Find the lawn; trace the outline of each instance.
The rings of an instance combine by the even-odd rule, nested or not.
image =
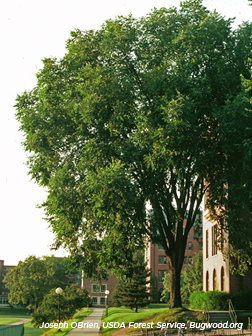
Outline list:
[[[161,303],[152,303],[148,305],[148,309],[159,308],[165,308],[169,309],[170,305],[169,307],[169,304]]]
[[[0,308],[0,318],[15,318],[13,317],[20,318],[30,318],[30,311],[28,309],[22,308]]]
[[[57,328],[53,328],[49,329],[50,330],[44,328],[38,330],[43,331],[39,334],[29,334],[25,332],[24,335],[25,336],[37,336],[44,332],[43,336],[63,336],[67,333],[72,330],[71,325],[72,322],[79,322],[81,321],[92,312],[92,309],[84,308],[83,308],[74,315],[73,319],[66,321],[67,322],[69,327],[67,328],[61,328],[61,333],[60,331],[59,333]]]
[[[62,332],[60,334],[55,328],[47,330],[49,329],[34,328],[31,323],[32,322],[26,322],[24,325],[24,336],[39,336],[43,333],[43,336],[51,336],[58,335],[63,336],[68,332],[71,330],[71,322],[79,322],[81,321],[93,311],[90,308],[87,312],[87,308],[83,308],[83,309],[77,312],[74,316],[72,320],[66,321],[69,325],[69,328],[67,329],[62,328]],[[20,321],[20,319],[25,318],[31,318],[31,316],[29,310],[20,308],[0,308],[0,324],[4,324],[4,325],[15,322]]]
[[[185,309],[187,308],[170,309],[166,307],[164,308],[150,308],[147,310],[141,310],[137,313],[129,309],[125,308],[109,308],[108,313],[108,317],[104,317],[103,321],[107,326],[107,322],[119,322],[121,325],[124,321],[126,327],[125,332],[135,331],[140,329],[127,328],[129,322],[143,322],[145,323],[154,322],[154,328],[158,322],[166,323],[169,322],[182,322],[186,323],[188,320],[197,321],[204,321],[204,315],[200,312],[195,312]],[[103,328],[103,335],[110,335],[121,329],[111,328]]]
[[[0,325],[5,325],[16,322],[20,321],[20,319],[9,318],[5,318],[4,316],[4,318],[0,317]]]
[[[24,324],[24,336],[38,336],[44,333],[44,330],[39,328],[34,328],[31,323],[32,322],[28,322]]]

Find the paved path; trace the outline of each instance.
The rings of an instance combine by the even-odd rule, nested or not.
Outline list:
[[[83,336],[81,335],[90,336],[98,336],[101,323],[101,319],[103,312],[104,309],[102,308],[94,308],[94,311],[82,321],[84,325],[84,323],[98,323],[98,328],[86,328],[88,327],[82,328],[77,328],[73,329],[68,333],[65,335],[70,336]]]

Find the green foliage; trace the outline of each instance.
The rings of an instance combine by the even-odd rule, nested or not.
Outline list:
[[[205,305],[205,301],[207,304],[207,309],[210,310],[228,310],[228,299],[230,299],[230,295],[226,292],[212,291],[205,292],[201,291],[197,291],[199,292],[193,292],[190,297],[190,308],[193,309],[199,309],[204,310],[206,309]]]
[[[88,291],[85,289],[80,289],[78,285],[76,284],[65,288],[63,292],[60,296],[60,315],[61,321],[67,320],[74,316],[77,309],[80,309],[87,305],[88,295]],[[45,295],[41,304],[35,313],[32,314],[33,319],[32,320],[33,326],[37,327],[43,323],[41,322],[49,323],[54,322],[58,322],[58,300],[59,296],[55,293],[56,288],[53,288],[49,293]]]
[[[231,298],[233,306],[234,306],[235,310],[252,310],[252,291],[250,290],[242,290],[244,291],[240,291],[233,294]]]
[[[185,302],[189,302],[189,298],[192,292],[196,291],[200,291],[203,290],[203,255],[202,251],[197,254],[195,254],[194,259],[193,258],[194,262],[193,265],[189,265],[183,270],[181,274],[182,282],[182,286],[181,290],[182,300],[185,304]]]
[[[12,304],[17,304],[21,303],[33,308],[33,306],[37,307],[43,299],[44,295],[48,293],[55,286],[64,288],[67,284],[68,279],[67,274],[67,270],[62,260],[53,256],[49,257],[38,258],[34,256],[29,256],[24,262],[20,261],[17,266],[9,271],[5,278],[6,286],[9,290],[8,301]]]
[[[149,282],[147,279],[150,275],[150,271],[146,267],[146,265],[141,257],[139,258],[135,257],[134,263],[131,267],[130,271],[129,271],[123,276],[119,279],[119,283],[116,286],[112,295],[112,305],[118,307],[123,306],[128,307],[132,309],[135,308],[135,312],[137,312],[139,307],[143,307],[148,305],[149,301],[149,294],[146,287]]]
[[[196,291],[201,291],[203,288],[203,259],[202,252],[200,252],[194,256],[194,261],[193,265],[188,265],[181,273],[181,297],[183,303],[189,302],[189,298],[192,293]],[[162,293],[162,297],[161,301],[165,302],[169,302],[170,296],[170,285],[171,287],[170,278],[170,273],[166,273],[163,282],[164,289]]]
[[[243,90],[240,74],[248,79],[251,66],[247,60],[251,53],[252,41],[251,36],[252,24],[246,23],[233,32],[231,28],[232,20],[223,18],[216,12],[209,12],[199,0],[183,1],[180,8],[156,9],[138,20],[130,16],[107,20],[98,31],[73,31],[66,45],[67,51],[63,59],[48,58],[43,61],[44,65],[37,75],[37,84],[34,89],[17,97],[16,116],[25,135],[24,148],[30,154],[28,163],[30,175],[39,185],[48,188],[48,198],[43,204],[48,222],[55,235],[55,247],[67,247],[72,256],[88,277],[93,277],[99,268],[121,272],[131,264],[134,250],[143,246],[146,235],[154,242],[162,245],[167,256],[172,275],[171,307],[181,306],[180,275],[188,233],[195,221],[205,192],[209,191],[208,207],[214,220],[220,213],[214,209],[226,208],[223,221],[236,231],[241,205],[251,197],[251,157],[252,119],[249,113],[251,92]],[[148,201],[153,209],[153,217],[148,223],[145,208]],[[228,197],[225,189],[227,185],[234,198]],[[247,247],[245,259],[250,255]]]
[[[170,280],[170,273],[166,273],[163,279],[163,286],[164,288],[161,295],[161,301],[164,302],[169,302],[170,298],[171,283]],[[180,283],[182,283],[182,279],[180,279]]]

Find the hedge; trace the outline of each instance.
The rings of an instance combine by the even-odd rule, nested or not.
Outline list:
[[[235,310],[252,310],[252,291],[250,290],[245,290],[233,294],[231,298],[233,305]]]
[[[205,300],[207,304],[207,310],[228,310],[229,306],[228,301],[229,298],[230,300],[230,296],[229,294],[225,292],[213,291],[203,292],[205,291],[197,291],[192,293],[189,299],[190,303],[190,307],[193,309],[198,309],[203,310],[205,309],[204,302]]]

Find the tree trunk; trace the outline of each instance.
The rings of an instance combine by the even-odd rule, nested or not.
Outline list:
[[[135,311],[137,314],[138,310],[138,306],[136,298],[135,299],[136,303],[135,301]]]
[[[171,265],[170,268],[170,308],[177,308],[182,307],[181,294],[180,288],[180,284],[181,268],[180,268],[176,265]]]

